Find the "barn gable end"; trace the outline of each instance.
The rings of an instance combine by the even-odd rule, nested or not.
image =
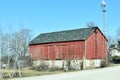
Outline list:
[[[86,58],[89,59],[103,59],[101,58],[105,59],[107,54],[107,41],[108,41],[101,31],[99,30],[101,29],[96,29],[86,40]]]

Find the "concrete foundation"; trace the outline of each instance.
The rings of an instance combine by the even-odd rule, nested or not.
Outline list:
[[[96,59],[92,60],[85,59],[83,60],[69,60],[69,61],[71,68],[76,69],[74,70],[86,69],[98,67],[100,67],[101,61],[100,59]],[[40,60],[38,61],[33,61],[33,65],[36,66],[38,66],[42,63],[44,63],[50,67],[48,68],[56,67],[61,68],[68,69],[68,60]]]

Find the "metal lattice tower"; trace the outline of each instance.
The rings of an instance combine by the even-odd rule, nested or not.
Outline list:
[[[107,39],[108,39],[109,35],[108,26],[107,25],[106,12],[106,4],[104,0],[102,0],[101,4],[102,8],[103,16],[103,32]]]
[[[103,33],[108,40],[109,35],[108,26],[107,26],[106,13],[106,4],[104,0],[102,0],[101,4],[102,8],[103,16]],[[108,48],[108,44],[109,46],[108,41],[106,44],[103,40],[103,44]],[[108,62],[107,57],[107,52],[106,55],[106,65],[108,64],[107,60]],[[103,51],[102,55],[103,57],[103,53],[104,53]]]

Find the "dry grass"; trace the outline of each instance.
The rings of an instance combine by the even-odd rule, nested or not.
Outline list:
[[[22,76],[23,77],[37,76],[46,75],[57,74],[65,72],[63,71],[50,71],[52,72],[48,71],[40,71],[30,70],[27,68],[25,68],[21,70]],[[1,71],[3,72],[1,73],[8,73],[13,74],[14,70],[12,69],[9,70],[5,69]],[[8,80],[8,78],[4,78],[6,79],[0,79],[1,80]],[[18,73],[18,70],[17,71]]]
[[[34,76],[38,76],[45,75],[56,74],[64,72],[62,71],[50,71],[52,72],[48,71],[37,71],[26,69],[24,69],[20,72],[22,72],[23,77]]]

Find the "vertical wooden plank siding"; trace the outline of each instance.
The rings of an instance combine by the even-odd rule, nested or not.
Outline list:
[[[86,58],[88,59],[92,59],[96,58],[96,53],[95,53],[97,48],[95,44],[96,44],[95,41],[96,43],[95,34],[96,33],[92,33],[88,38],[86,41]]]
[[[31,45],[29,46],[30,50],[31,58],[32,56],[33,60],[41,60],[48,59],[52,60],[59,59],[83,59],[83,58],[85,55],[87,59],[99,59],[106,58],[107,52],[107,41],[106,39],[100,31],[99,29],[95,29],[97,30],[93,32],[86,40],[87,41],[75,41],[63,42],[59,42],[49,43],[43,44]]]
[[[107,40],[106,39],[101,32],[97,29],[97,30],[90,35],[86,41],[86,47],[87,45],[86,53],[87,59],[103,59],[101,58],[105,59],[106,57],[107,51],[107,47],[106,43],[107,45]]]
[[[34,56],[31,57],[35,60],[41,60],[48,59],[52,60],[57,59],[82,59],[83,58],[84,50],[84,41],[75,41],[71,42],[67,42],[53,43],[45,44],[31,45],[30,45],[29,49],[30,47],[30,54]]]

